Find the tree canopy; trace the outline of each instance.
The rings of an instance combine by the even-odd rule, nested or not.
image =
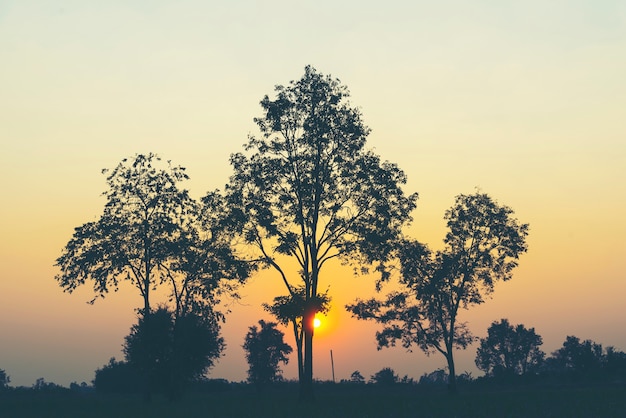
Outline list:
[[[381,161],[380,157],[364,148],[369,131],[362,121],[360,111],[348,102],[349,90],[337,80],[321,74],[309,66],[300,80],[275,87],[275,99],[265,96],[261,102],[263,115],[256,120],[261,136],[250,136],[244,152],[233,154],[230,160],[234,171],[227,188],[230,203],[242,222],[243,236],[250,247],[256,249],[259,259],[278,273],[290,296],[294,296],[299,288],[304,290],[305,313],[304,318],[304,375],[301,381],[302,396],[311,398],[313,320],[321,270],[330,260],[337,259],[365,266],[373,264],[382,272],[393,242],[404,224],[410,220],[410,212],[415,207],[416,195],[406,196],[401,187],[406,181],[405,175],[395,164]],[[298,267],[294,272],[287,269],[287,258],[296,261]]]
[[[458,320],[459,309],[483,303],[485,297],[493,292],[496,281],[511,279],[513,269],[517,266],[519,256],[526,251],[527,224],[520,224],[513,216],[513,210],[496,202],[486,194],[478,192],[474,194],[457,196],[454,204],[444,215],[449,230],[444,239],[445,248],[433,253],[427,246],[414,240],[405,239],[398,247],[396,252],[400,267],[400,283],[402,290],[392,292],[384,299],[358,300],[353,304],[346,307],[356,318],[373,320],[384,325],[376,335],[379,348],[394,346],[399,339],[404,347],[409,348],[415,345],[427,353],[438,352],[445,356],[448,364],[450,391],[456,391],[456,381],[453,352],[455,348],[465,349],[475,339],[466,324]]]
[[[546,354],[538,348],[543,344],[542,337],[536,334],[534,328],[527,329],[521,324],[514,326],[509,323],[507,319],[502,318],[500,322],[493,322],[488,329],[488,337],[480,339],[480,345],[477,351],[475,362],[478,368],[483,371],[489,376],[516,375],[521,375],[531,372],[538,372]]]
[[[224,203],[215,192],[209,193],[201,204],[193,200],[179,184],[188,178],[185,168],[163,161],[155,154],[150,153],[123,160],[112,170],[102,170],[107,176],[108,190],[103,193],[107,200],[102,214],[97,221],[85,223],[77,228],[55,264],[61,269],[55,278],[65,291],[71,292],[88,281],[92,282],[96,297],[103,297],[111,290],[117,291],[120,281],[128,280],[137,288],[143,299],[143,310],[149,313],[151,309],[151,291],[158,286],[167,285],[176,316],[181,316],[192,311],[209,313],[218,301],[217,295],[233,291],[236,283],[247,277],[253,266],[237,258],[232,250],[231,242],[233,230],[226,227]],[[227,282],[220,279],[236,279]]]
[[[280,363],[288,364],[288,355],[293,351],[292,347],[283,340],[284,334],[280,330],[276,329],[277,323],[260,320],[259,323],[260,329],[255,325],[250,327],[248,332],[245,337],[243,347],[246,352],[246,359],[249,365],[248,374],[248,380],[260,389],[265,385],[282,379],[282,372],[279,367]]]

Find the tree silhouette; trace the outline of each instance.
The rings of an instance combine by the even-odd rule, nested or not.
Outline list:
[[[291,295],[285,296],[279,296],[274,298],[273,304],[263,304],[265,310],[275,316],[280,323],[286,326],[291,325],[295,338],[298,363],[298,372],[299,382],[303,379],[304,373],[303,364],[304,317],[307,306],[313,305],[315,312],[327,313],[331,300],[327,293],[319,293],[315,299],[311,299],[307,304],[305,297],[305,291],[303,287],[293,288]]]
[[[142,388],[141,381],[141,377],[136,369],[127,362],[123,361],[117,361],[113,356],[107,364],[95,371],[95,377],[93,383],[97,392],[107,394],[111,393],[128,394],[139,392]]]
[[[234,256],[231,243],[235,231],[226,219],[225,204],[217,191],[207,194],[201,205],[190,198],[187,191],[179,189],[178,184],[188,178],[183,167],[172,167],[168,161],[165,165],[157,155],[151,153],[146,155],[136,155],[133,160],[124,159],[113,171],[105,170],[109,190],[104,194],[108,200],[99,221],[87,223],[77,228],[55,264],[62,270],[54,277],[65,291],[71,292],[88,281],[93,281],[96,297],[104,297],[111,289],[117,291],[120,280],[128,280],[138,289],[143,299],[143,310],[149,313],[151,308],[150,292],[160,285],[168,285],[176,317],[191,312],[208,312],[218,302],[215,297],[225,292],[232,292],[236,283],[246,278],[254,266]],[[237,279],[227,282],[220,279]]]
[[[438,352],[446,357],[449,373],[449,389],[452,394],[457,391],[453,349],[458,348],[465,349],[474,339],[466,324],[458,321],[459,310],[483,303],[485,296],[492,294],[495,281],[510,279],[520,254],[526,251],[527,224],[518,224],[510,208],[499,205],[487,195],[479,192],[471,195],[457,195],[454,206],[446,212],[445,217],[449,231],[444,240],[445,248],[433,254],[425,245],[413,240],[404,240],[398,247],[397,254],[400,264],[400,283],[405,289],[389,294],[385,300],[358,300],[352,305],[346,307],[356,318],[373,320],[384,325],[382,331],[376,333],[378,348],[394,346],[398,339],[406,349],[415,345],[427,353]]]
[[[527,329],[521,324],[514,326],[510,325],[507,319],[502,318],[500,322],[493,322],[488,329],[488,337],[480,339],[480,343],[475,361],[477,367],[489,376],[516,375],[521,375],[538,370],[546,354],[538,348],[543,344],[542,337],[536,334],[534,328]]]
[[[553,352],[548,360],[548,367],[554,371],[561,372],[581,374],[587,374],[601,369],[604,358],[602,345],[589,340],[585,340],[581,342],[579,338],[574,336],[567,336],[561,348]]]
[[[243,347],[246,352],[246,359],[249,365],[248,376],[248,380],[252,383],[260,390],[267,384],[281,380],[282,373],[279,367],[279,363],[288,364],[288,355],[293,351],[292,347],[283,341],[284,334],[276,328],[277,323],[267,322],[259,320],[260,330],[256,325],[249,327],[249,330],[245,337]]]
[[[155,286],[164,282],[167,278],[162,267],[175,254],[176,242],[181,235],[183,217],[192,210],[193,204],[186,191],[179,189],[178,184],[188,178],[183,167],[172,167],[168,162],[164,167],[159,156],[151,153],[146,155],[137,154],[133,160],[124,159],[114,170],[102,170],[107,175],[108,191],[102,194],[108,199],[102,215],[97,222],[89,222],[77,228],[55,264],[62,270],[55,278],[64,289],[70,292],[90,279],[97,295],[103,297],[112,289],[116,291],[120,280],[129,280],[139,291],[143,299],[143,310],[150,313],[150,292]]]
[[[8,375],[7,374],[5,370],[1,369],[0,370],[0,391],[8,388],[9,386],[10,380],[10,376]]]
[[[389,386],[394,384],[398,382],[399,377],[392,368],[386,367],[377,372],[370,377],[370,382],[375,384]]]
[[[95,222],[90,222],[78,227],[56,262],[61,271],[55,278],[66,291],[71,292],[88,281],[92,281],[96,295],[92,303],[99,297],[104,297],[111,289],[117,291],[120,281],[128,280],[137,288],[143,299],[143,308],[139,313],[147,324],[151,312],[151,292],[160,286],[168,289],[176,330],[192,321],[200,321],[197,317],[202,315],[204,323],[197,326],[219,330],[216,320],[224,320],[223,314],[215,309],[224,294],[237,298],[236,287],[249,275],[254,265],[238,258],[233,251],[232,241],[236,230],[228,218],[225,203],[217,191],[207,194],[201,204],[190,198],[187,191],[179,188],[179,183],[189,178],[184,168],[165,163],[156,155],[151,153],[146,155],[139,154],[132,159],[125,159],[112,170],[102,170],[107,176],[108,189],[104,194],[107,199],[102,216]],[[149,357],[161,350],[171,350],[166,339],[152,341],[165,346],[139,350]],[[142,365],[140,369],[146,371],[158,365],[147,366],[135,358],[133,363]]]
[[[299,289],[304,289],[304,312],[303,375],[300,380],[301,399],[312,399],[313,357],[313,326],[322,269],[330,260],[337,258],[367,266],[375,262],[378,269],[382,270],[393,241],[409,218],[409,214],[415,205],[416,195],[405,196],[400,186],[406,182],[405,175],[396,165],[381,161],[378,156],[364,148],[369,129],[362,122],[360,112],[349,105],[347,88],[329,76],[324,76],[308,65],[303,78],[286,86],[276,86],[276,99],[265,98],[260,102],[265,114],[255,120],[261,132],[261,137],[250,137],[244,153],[233,154],[230,159],[234,172],[227,187],[230,203],[243,223],[243,237],[255,249],[265,266],[273,268],[280,276],[290,296],[294,296]],[[293,265],[294,259],[298,266],[291,274],[287,267]]]
[[[354,383],[361,384],[365,383],[365,379],[362,375],[358,370],[357,370],[352,373],[350,378],[350,382]]]
[[[137,324],[133,325],[130,334],[125,338],[124,351],[127,362],[149,381],[150,385],[145,389],[166,391],[171,399],[176,399],[181,395],[186,384],[203,376],[219,357],[225,346],[223,338],[219,337],[219,326],[215,318],[203,317],[193,314],[187,314],[177,318],[165,308],[161,307],[148,315],[141,315]]]

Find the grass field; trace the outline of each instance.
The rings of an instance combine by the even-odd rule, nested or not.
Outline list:
[[[369,417],[626,417],[626,387],[591,388],[491,390],[467,391],[452,397],[441,391],[372,390],[368,389],[335,392],[326,388],[316,391],[316,401],[312,404],[300,404],[294,392],[273,392],[263,395],[251,392],[234,391],[206,394],[193,394],[176,403],[156,396],[151,403],[145,403],[137,396],[58,394],[7,394],[0,396],[0,418],[35,418],[111,417],[115,418],[210,417]]]

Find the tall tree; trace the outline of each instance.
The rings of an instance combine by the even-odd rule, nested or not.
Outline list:
[[[226,217],[225,203],[217,191],[209,193],[200,204],[193,200],[185,190],[179,188],[179,183],[188,179],[185,168],[165,163],[156,155],[151,153],[146,155],[139,154],[132,159],[124,159],[114,170],[104,170],[109,188],[104,194],[107,199],[102,216],[98,221],[87,223],[77,228],[55,264],[61,269],[55,278],[65,291],[71,292],[88,281],[92,281],[96,297],[103,297],[112,289],[117,291],[120,281],[128,280],[137,288],[143,300],[143,312],[151,313],[151,291],[161,285],[168,286],[176,318],[191,312],[213,314],[212,308],[219,301],[218,296],[227,292],[234,295],[235,287],[248,276],[254,265],[238,258],[233,251],[232,241],[235,231]]]
[[[123,160],[114,170],[102,170],[107,176],[108,189],[104,194],[107,200],[103,213],[98,221],[87,223],[77,228],[55,264],[60,267],[60,272],[55,278],[66,291],[71,292],[88,281],[92,281],[96,296],[91,302],[106,295],[111,289],[117,291],[120,280],[130,281],[143,297],[143,308],[139,310],[143,323],[153,323],[148,318],[151,314],[151,292],[159,286],[165,287],[169,293],[176,330],[184,329],[195,320],[201,328],[220,327],[216,321],[224,320],[223,314],[215,309],[222,296],[237,297],[236,289],[255,266],[238,258],[233,251],[232,241],[236,230],[228,218],[224,200],[217,191],[208,193],[201,203],[196,202],[178,184],[188,178],[184,168],[163,162],[157,155],[150,153]],[[137,352],[146,354],[146,361],[159,360],[150,353],[168,349],[168,339],[147,339],[163,346]],[[141,367],[145,372],[149,367]],[[143,379],[149,380],[147,373]]]
[[[231,203],[244,223],[244,236],[249,245],[258,250],[259,258],[278,273],[289,294],[294,296],[298,289],[304,289],[304,374],[300,380],[301,399],[312,399],[313,355],[313,325],[322,268],[332,259],[352,260],[367,265],[375,263],[380,271],[393,241],[408,220],[415,205],[416,195],[406,196],[400,187],[407,181],[404,173],[394,164],[382,160],[364,147],[369,130],[362,122],[360,112],[348,102],[349,91],[338,80],[324,76],[308,65],[302,78],[285,86],[277,85],[275,100],[266,96],[261,102],[264,116],[254,119],[262,133],[260,137],[250,136],[244,153],[232,154],[231,161],[234,171],[227,188]],[[294,264],[289,259],[296,261],[298,266],[294,272],[287,269]]]
[[[143,299],[143,312],[150,312],[150,291],[168,278],[162,266],[171,259],[181,234],[181,220],[193,206],[187,191],[179,188],[179,183],[188,178],[183,167],[164,164],[157,155],[151,153],[146,155],[139,154],[132,159],[125,159],[112,170],[103,170],[109,187],[103,194],[107,199],[102,216],[95,222],[89,222],[75,229],[73,236],[56,262],[61,271],[55,278],[66,291],[71,292],[87,281],[92,281],[96,297],[103,297],[112,289],[117,291],[120,280],[129,280],[139,291]]]
[[[477,367],[489,376],[512,375],[523,375],[529,372],[537,371],[546,354],[538,348],[544,343],[541,336],[536,334],[534,328],[527,329],[521,324],[514,326],[509,323],[507,319],[502,318],[500,322],[493,322],[488,329],[488,337],[480,339],[480,343],[475,361]]]
[[[243,347],[246,352],[246,359],[249,365],[248,376],[249,382],[255,384],[260,391],[265,385],[281,380],[282,374],[279,365],[281,363],[288,364],[288,355],[293,351],[292,347],[283,341],[284,335],[282,331],[276,329],[277,323],[259,320],[260,329],[255,325],[250,327],[248,332],[245,337]]]
[[[389,294],[385,300],[358,300],[353,304],[346,307],[358,319],[370,319],[383,324],[383,330],[376,333],[378,348],[394,346],[398,339],[406,349],[415,345],[427,353],[438,352],[445,356],[449,371],[449,389],[452,394],[456,392],[456,378],[453,352],[455,348],[464,349],[475,340],[465,323],[458,321],[459,308],[466,309],[484,302],[484,298],[493,292],[495,282],[509,280],[521,254],[527,250],[526,240],[528,225],[518,223],[509,207],[500,205],[487,195],[479,192],[474,194],[457,196],[454,206],[446,211],[445,218],[449,231],[444,239],[445,249],[433,253],[424,245],[414,240],[406,240],[398,246],[397,255],[400,265],[400,284],[403,289]]]

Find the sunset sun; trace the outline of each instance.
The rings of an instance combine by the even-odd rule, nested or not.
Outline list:
[[[319,318],[315,318],[313,323],[314,327],[315,328],[316,328],[320,327],[321,323],[321,320]]]

